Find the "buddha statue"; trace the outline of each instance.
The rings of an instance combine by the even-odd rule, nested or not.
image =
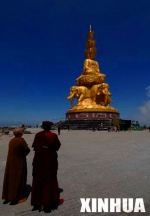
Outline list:
[[[91,52],[88,57],[84,62],[83,70],[82,75],[99,75],[100,71],[99,69],[99,65],[97,61],[94,60],[94,57],[95,53]]]

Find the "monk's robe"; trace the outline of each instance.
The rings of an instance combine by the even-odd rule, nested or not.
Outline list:
[[[4,178],[3,186],[2,199],[8,200],[11,201],[18,201],[24,198],[25,198],[26,189],[27,173],[27,168],[26,157],[30,151],[30,150],[26,142],[23,138],[19,137],[14,137],[14,138],[10,140],[9,145],[8,154],[7,158],[5,171]]]
[[[57,152],[60,148],[61,144],[56,134],[49,131],[43,131],[36,134],[35,137],[32,147],[34,148],[35,152],[34,158],[33,161],[33,179],[32,186],[31,201],[31,205],[36,206],[45,206],[58,205],[60,196],[57,178],[58,162],[57,158],[58,158]]]

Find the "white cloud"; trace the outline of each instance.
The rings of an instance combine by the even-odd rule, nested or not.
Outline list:
[[[148,100],[144,105],[139,107],[138,110],[139,108],[139,115],[137,115],[137,118],[141,125],[142,124],[147,124],[145,125],[150,126],[150,100]]]
[[[138,110],[135,114],[134,117],[141,125],[143,125],[150,126],[150,100],[147,100],[142,106],[138,107],[137,111]],[[150,97],[150,85],[145,89],[146,91],[147,98],[148,97]]]
[[[142,115],[148,116],[149,115],[150,117],[150,100],[146,102],[143,106],[139,107],[139,111],[140,110]]]
[[[146,88],[147,92],[146,93],[149,98],[150,96],[150,85]]]

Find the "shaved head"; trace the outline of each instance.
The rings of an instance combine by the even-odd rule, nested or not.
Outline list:
[[[15,137],[22,136],[24,131],[22,130],[24,129],[19,128],[15,128],[13,131],[13,133]]]

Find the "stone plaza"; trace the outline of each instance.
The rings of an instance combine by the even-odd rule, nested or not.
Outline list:
[[[150,215],[150,132],[147,130],[142,131],[110,132],[105,131],[75,130],[61,130],[61,134],[59,137],[62,145],[58,153],[58,160],[59,164],[58,177],[59,187],[61,192],[59,197],[64,198],[65,202],[56,210],[48,214],[44,213],[45,212],[32,211],[32,206],[30,205],[31,193],[26,202],[12,206],[8,204],[4,205],[2,200],[0,200],[0,216],[39,216],[43,215],[60,216],[80,216],[84,215],[91,216],[98,215],[100,216],[105,215],[109,216],[113,215],[117,216],[134,215]],[[143,198],[145,206],[146,213],[103,213],[80,213],[81,205],[80,198]],[[8,149],[8,142],[13,136],[11,131],[10,135],[2,135],[0,138],[0,195],[2,190],[3,179]],[[34,153],[31,147],[35,134],[42,129],[32,129],[26,129],[31,131],[32,134],[24,134],[23,136],[30,147],[31,151],[27,157],[28,171],[27,184],[29,189],[32,185],[32,162]]]

